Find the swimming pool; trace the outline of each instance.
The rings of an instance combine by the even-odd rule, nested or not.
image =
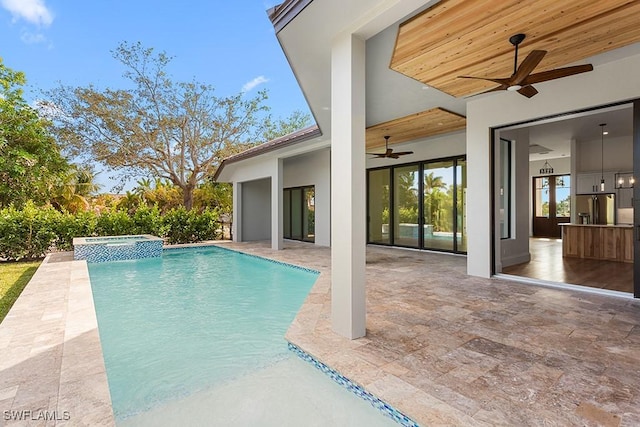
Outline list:
[[[332,417],[333,407],[351,402],[346,414],[368,424],[394,425],[392,421],[297,358],[289,351],[283,336],[317,277],[313,272],[276,263],[216,247],[165,250],[162,258],[88,264],[115,418],[120,425],[173,424],[167,420],[177,417],[184,423],[223,425],[251,413],[264,425],[269,423],[267,418],[274,415],[275,399],[283,404],[295,418],[295,408],[310,408]],[[272,425],[286,425],[280,410]]]

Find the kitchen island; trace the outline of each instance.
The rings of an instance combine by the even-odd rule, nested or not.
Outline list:
[[[581,258],[633,263],[633,229],[632,225],[610,225],[588,224],[559,224],[562,228],[562,236],[563,256]]]

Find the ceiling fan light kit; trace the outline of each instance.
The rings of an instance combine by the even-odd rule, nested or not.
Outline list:
[[[539,83],[586,72],[592,71],[594,67],[590,64],[586,64],[555,69],[532,74],[533,70],[537,67],[547,53],[545,50],[532,50],[518,67],[518,49],[520,44],[526,38],[525,34],[520,33],[514,35],[509,38],[509,42],[513,45],[515,50],[514,59],[514,70],[512,75],[507,78],[497,78],[470,76],[459,76],[459,78],[486,80],[499,84],[499,86],[480,93],[485,93],[504,90],[511,91],[515,91],[528,98],[535,96],[538,92],[532,85],[535,83]]]

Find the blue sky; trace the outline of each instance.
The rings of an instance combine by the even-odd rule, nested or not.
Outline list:
[[[267,89],[269,94],[268,104],[274,117],[286,117],[295,110],[309,111],[305,100],[275,36],[273,28],[266,14],[267,9],[281,1],[247,0],[234,1],[210,0],[168,1],[161,0],[0,0],[0,56],[8,67],[25,73],[29,83],[25,95],[29,102],[39,98],[39,92],[55,86],[60,82],[66,85],[83,86],[93,83],[99,87],[125,88],[122,78],[123,66],[110,55],[121,41],[138,42],[174,57],[168,70],[176,81],[197,81],[213,85],[218,96],[234,95],[244,89],[250,96],[260,89]]]
[[[146,47],[150,47],[174,57],[169,70],[176,80],[195,80],[213,85],[220,96],[236,94],[245,87],[249,92],[264,88],[269,91],[269,104],[275,117],[286,116],[296,109],[308,111],[306,103],[276,39],[273,28],[265,11],[278,1],[250,0],[233,1],[207,0],[178,1],[138,0],[0,0],[0,56],[8,67],[25,72],[28,80],[27,99],[37,98],[38,89],[47,89],[61,82],[67,85],[80,86],[92,83],[102,87],[121,88],[123,67],[110,54],[121,41],[134,42],[140,41]]]

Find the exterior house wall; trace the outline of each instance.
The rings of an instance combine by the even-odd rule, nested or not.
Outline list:
[[[330,246],[330,149],[323,149],[307,154],[285,159],[284,162],[284,188],[306,186],[315,186],[315,244],[322,246]]]
[[[242,204],[241,218],[242,228],[242,241],[250,241],[267,240],[271,239],[271,178],[266,178],[253,181],[242,182],[241,198]]]
[[[518,94],[506,92],[471,100],[467,103],[467,157],[469,173],[468,178],[468,209],[474,213],[468,216],[468,253],[467,270],[470,275],[489,277],[492,272],[492,241],[491,213],[494,208],[491,204],[490,163],[490,148],[491,134],[490,129],[514,123],[526,121],[546,116],[599,106],[640,97],[640,81],[637,77],[635,70],[640,69],[640,54],[598,66],[592,72],[544,83],[538,85],[539,94],[529,99]]]
[[[272,177],[277,163],[271,158],[255,158],[242,163],[230,165],[229,170],[229,178],[225,181],[233,183],[233,217],[232,232],[234,241],[246,241],[246,236],[243,228],[244,222],[244,210],[247,209],[244,205],[243,200],[245,200],[244,191],[244,183]],[[270,188],[262,188],[270,198]],[[269,205],[265,205],[260,209],[270,209]],[[251,230],[248,235],[251,237]],[[251,190],[251,184],[248,189]]]

